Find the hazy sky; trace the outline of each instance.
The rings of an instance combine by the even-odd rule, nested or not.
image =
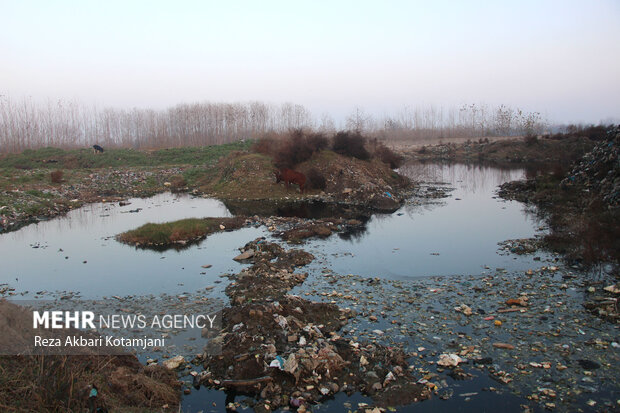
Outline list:
[[[306,105],[317,115],[327,111],[337,118],[359,106],[376,115],[394,112],[406,105],[457,105],[467,102],[500,103],[543,112],[553,121],[597,122],[610,116],[620,120],[620,0],[414,1],[295,1],[226,1],[131,1],[56,1],[0,0],[0,93],[13,97],[68,98],[104,106],[161,108],[183,102],[260,100],[275,103],[289,101]]]

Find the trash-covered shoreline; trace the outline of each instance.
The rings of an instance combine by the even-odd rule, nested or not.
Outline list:
[[[620,355],[617,325],[592,314],[584,299],[596,302],[600,293],[613,294],[612,300],[616,303],[618,293],[613,276],[606,273],[597,277],[597,288],[579,268],[567,266],[558,254],[535,261],[541,265],[519,272],[512,272],[499,268],[486,268],[479,274],[399,280],[390,280],[335,273],[326,267],[308,274],[302,271],[314,258],[302,250],[288,250],[260,238],[241,248],[242,253],[251,251],[252,266],[238,274],[230,276],[232,281],[226,291],[232,302],[222,338],[225,350],[223,356],[200,358],[203,370],[193,382],[212,388],[251,395],[243,401],[230,402],[227,408],[233,411],[247,407],[260,411],[294,408],[305,412],[338,392],[365,394],[374,401],[360,405],[357,411],[387,411],[429,398],[444,400],[459,398],[474,404],[481,391],[512,395],[522,399],[522,411],[583,409],[594,411],[619,408],[617,397],[619,373],[616,368]],[[458,393],[463,380],[482,383],[478,392]],[[519,249],[508,254],[536,254],[536,249],[523,252]],[[404,388],[411,398],[397,398]],[[346,374],[327,373],[328,366]],[[333,405],[329,409],[344,410],[344,406]],[[364,377],[358,383],[350,377]]]
[[[256,411],[282,409],[342,411],[390,411],[430,398],[426,403],[461,403],[464,411],[476,411],[487,395],[509,395],[519,401],[512,406],[520,411],[567,410],[597,411],[618,409],[618,334],[616,317],[618,292],[614,275],[604,264],[599,272],[587,272],[580,266],[564,261],[562,255],[542,253],[544,241],[539,238],[505,240],[496,247],[500,254],[533,256],[532,267],[517,271],[481,265],[480,273],[417,278],[389,279],[334,272],[325,256],[305,246],[305,239],[326,238],[364,229],[365,221],[356,219],[311,219],[255,216],[248,219],[245,225],[265,227],[274,238],[257,239],[239,247],[238,260],[250,266],[237,274],[226,274],[230,282],[223,291],[230,300],[220,344],[224,345],[223,358],[204,354],[180,359],[175,351],[152,358],[147,364],[159,363],[179,373],[185,394],[201,394],[191,386],[203,386],[232,395],[225,408],[240,411],[248,407]],[[422,198],[443,198],[446,190],[421,186]],[[351,403],[354,394],[370,397],[362,404]],[[120,297],[126,306],[136,297]],[[200,340],[191,343],[198,352]]]

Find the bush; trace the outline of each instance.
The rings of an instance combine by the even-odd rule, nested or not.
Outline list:
[[[302,131],[298,130],[293,132],[289,137],[281,142],[274,156],[274,163],[279,168],[292,168],[296,165],[310,159],[314,152],[305,137]]]
[[[272,152],[276,144],[276,140],[270,137],[264,137],[259,139],[253,144],[251,149],[253,152],[268,155],[272,154]]]
[[[341,131],[336,134],[333,139],[332,146],[333,151],[342,155],[354,157],[363,160],[368,160],[370,156],[364,145],[365,140],[359,132]]]
[[[307,145],[311,148],[313,152],[317,152],[326,148],[329,146],[329,142],[328,138],[321,133],[314,133],[309,135],[305,138]]]
[[[378,144],[375,151],[375,157],[379,159],[383,162],[390,165],[390,168],[394,169],[399,167],[402,163],[403,157],[396,153],[394,151],[383,144]]]
[[[314,189],[323,190],[326,188],[326,180],[322,173],[315,168],[313,168],[308,171],[306,178],[307,177],[306,187],[310,189]]]
[[[185,179],[182,175],[176,175],[170,178],[171,188],[174,190],[179,190],[187,186],[187,183]]]
[[[61,183],[62,181],[63,175],[63,171],[61,170],[57,170],[50,173],[52,183]]]

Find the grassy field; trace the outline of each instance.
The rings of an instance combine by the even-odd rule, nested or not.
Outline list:
[[[199,165],[210,164],[231,151],[238,150],[247,150],[253,142],[249,141],[201,147],[190,147],[165,149],[145,151],[130,149],[108,149],[103,153],[95,154],[91,148],[68,150],[50,147],[34,150],[26,150],[18,154],[8,154],[0,155],[0,168],[35,169],[89,169],[109,167],[125,167],[179,165]]]
[[[89,148],[69,150],[49,147],[35,150],[26,150],[18,154],[0,154],[0,231],[19,228],[22,224],[35,221],[40,217],[51,217],[61,214],[86,202],[94,202],[113,197],[149,196],[167,190],[181,190],[195,183],[196,178],[205,176],[205,171],[211,171],[219,159],[235,151],[246,151],[252,144],[252,140],[214,146],[178,148],[144,151],[129,149],[110,149],[97,155]],[[62,178],[54,180],[54,174]]]

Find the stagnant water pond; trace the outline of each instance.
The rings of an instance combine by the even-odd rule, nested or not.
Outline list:
[[[412,164],[402,168],[401,173],[446,190],[448,197],[432,199],[413,198],[393,214],[373,214],[363,230],[354,234],[336,235],[324,240],[310,240],[303,247],[318,258],[304,270],[311,274],[305,284],[294,289],[293,293],[325,300],[323,292],[362,283],[355,277],[377,277],[394,283],[382,287],[387,297],[395,297],[399,289],[429,288],[423,280],[442,275],[446,286],[480,282],[480,276],[490,272],[520,273],[552,258],[545,254],[527,255],[499,254],[498,243],[508,239],[531,237],[544,230],[533,214],[521,203],[497,199],[495,192],[501,183],[523,178],[525,170],[459,165],[429,164]],[[230,216],[230,212],[223,203],[216,200],[167,193],[144,199],[130,199],[130,205],[107,203],[87,205],[62,217],[25,227],[15,232],[0,235],[3,269],[0,283],[7,283],[23,298],[72,296],[93,299],[115,296],[148,296],[196,294],[222,298],[227,281],[221,274],[238,272],[246,266],[232,260],[244,244],[260,236],[270,237],[269,231],[260,226],[213,234],[200,243],[179,251],[169,250],[162,252],[135,248],[116,242],[115,235],[148,222],[165,222],[189,217]],[[461,411],[522,411],[521,404],[526,400],[509,392],[479,391],[499,385],[486,375],[479,375],[473,380],[451,383],[458,393],[445,401],[437,398],[412,406],[401,407],[398,411],[435,411],[440,408]],[[243,395],[226,394],[216,390],[202,388],[184,397],[182,407],[185,412],[222,411],[227,402],[243,400]],[[344,411],[356,409],[359,403],[372,401],[359,394],[348,396],[341,393],[315,407],[313,411]],[[432,316],[419,327],[424,332],[424,340],[415,345],[443,347],[444,337],[431,328],[437,321]],[[352,280],[326,288],[322,279],[326,272],[345,275],[353,273]],[[443,311],[439,297],[435,303],[432,296],[428,300],[428,313]],[[415,335],[401,339],[392,339],[414,345]],[[373,327],[391,331],[386,320]],[[454,326],[469,335],[472,331],[470,326]],[[459,297],[460,291],[447,287],[447,294]],[[359,333],[351,329],[343,333],[355,336]],[[352,322],[355,328],[364,329],[364,324]],[[578,293],[572,292],[569,296],[578,301]]]
[[[3,282],[12,286],[26,298],[32,298],[40,291],[64,293],[73,292],[84,298],[99,298],[112,295],[178,294],[195,291],[212,284],[218,275],[228,272],[237,272],[244,266],[231,260],[245,243],[260,236],[270,236],[264,228],[246,228],[233,232],[215,233],[199,244],[180,251],[170,250],[163,252],[135,248],[115,241],[115,235],[149,222],[165,222],[192,217],[223,217],[231,215],[222,202],[180,194],[163,193],[147,199],[129,199],[130,205],[121,206],[117,203],[91,204],[70,212],[66,216],[30,225],[15,232],[0,235],[0,249],[3,253]],[[483,267],[526,268],[532,257],[516,257],[497,254],[498,242],[511,238],[523,238],[535,235],[537,223],[521,203],[498,200],[493,193],[500,183],[521,178],[525,172],[520,169],[507,170],[476,166],[427,164],[404,167],[401,171],[417,180],[446,184],[445,188],[454,188],[447,198],[409,203],[393,214],[373,214],[364,232],[348,237],[334,237],[308,242],[310,250],[324,252],[333,271],[376,277],[397,278],[479,273]],[[200,267],[207,264],[213,265],[206,271]]]

